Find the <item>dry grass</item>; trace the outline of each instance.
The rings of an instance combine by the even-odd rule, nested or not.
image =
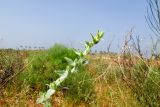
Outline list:
[[[130,74],[131,69],[136,65],[139,60],[142,60],[135,57],[134,57],[130,59],[124,59],[119,55],[111,55],[106,54],[102,55],[91,55],[87,56],[90,62],[86,67],[87,70],[93,80],[95,96],[93,100],[87,103],[85,102],[74,103],[73,101],[69,100],[66,99],[65,96],[61,90],[58,91],[52,98],[51,102],[53,103],[54,107],[140,107],[141,105],[133,95],[132,88],[130,88],[130,87],[134,81],[132,79],[129,74]],[[20,86],[17,85],[18,81],[15,79],[8,83],[6,87],[1,90],[0,103],[0,107],[42,107],[42,105],[37,105],[36,102],[37,97],[39,92],[36,90],[31,90],[29,86],[24,83]],[[154,67],[159,67],[160,65],[160,60],[149,60],[143,59],[144,63],[149,66]]]

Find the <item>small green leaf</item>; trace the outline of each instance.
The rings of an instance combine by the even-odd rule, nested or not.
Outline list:
[[[47,101],[44,103],[44,107],[52,107],[52,106],[50,102]]]
[[[90,34],[92,38],[93,41],[95,37],[94,37],[92,33],[90,33]]]
[[[69,65],[73,65],[73,60],[67,57],[65,57],[65,59],[68,63]]]
[[[38,98],[36,102],[39,103],[43,103],[45,100],[45,94],[47,93],[40,93],[40,97]]]
[[[49,88],[52,89],[56,89],[57,87],[55,83],[53,82],[49,84]]]
[[[46,100],[50,98],[55,92],[55,90],[53,89],[49,89],[46,94],[45,97]]]
[[[62,70],[55,70],[55,73],[59,75],[59,76],[64,75],[62,74],[66,71]]]
[[[83,57],[84,56],[82,51],[79,52],[77,51],[74,52],[80,57]]]
[[[63,74],[55,81],[53,82],[57,85],[55,86],[59,86],[61,82],[62,82],[66,79],[64,78],[67,78],[68,74],[68,71],[65,71],[64,74]]]
[[[90,52],[90,48],[86,48],[86,49],[83,54],[86,55]]]

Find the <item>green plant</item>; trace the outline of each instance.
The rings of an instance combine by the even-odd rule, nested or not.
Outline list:
[[[73,49],[70,49],[60,44],[55,44],[53,47],[48,50],[42,52],[35,56],[29,58],[29,62],[31,62],[31,66],[27,67],[27,69],[18,77],[22,80],[25,80],[30,87],[34,89],[42,90],[46,90],[46,84],[50,84],[49,83],[56,80],[57,77],[58,79],[58,74],[54,72],[57,69],[64,69],[67,64],[67,61],[63,58],[66,57],[71,57],[69,58],[73,59],[77,58],[77,56],[74,52]]]
[[[86,55],[90,52],[91,48],[92,47],[100,41],[104,34],[105,33],[101,32],[98,31],[97,35],[94,37],[91,33],[92,39],[92,41],[91,42],[87,42],[86,40],[85,45],[85,50],[83,51],[75,51],[75,52],[78,56],[79,57],[74,59],[74,60],[67,57],[65,57],[65,58],[68,63],[68,65],[67,65],[65,70],[60,70],[55,72],[59,75],[59,78],[53,82],[49,84],[48,83],[49,88],[47,92],[43,93],[41,93],[40,98],[37,99],[37,103],[41,103],[42,104],[46,107],[50,107],[51,105],[48,100],[49,100],[50,97],[55,93],[57,89],[64,80],[66,80],[70,74],[75,73],[79,70],[79,67],[85,64],[86,64],[87,60],[86,62],[85,55]]]

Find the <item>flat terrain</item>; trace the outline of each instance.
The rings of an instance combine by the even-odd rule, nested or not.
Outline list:
[[[87,65],[80,70],[79,73],[75,74],[65,81],[62,85],[58,90],[54,96],[53,94],[51,101],[54,107],[113,107],[160,107],[160,92],[157,90],[160,90],[160,59],[142,59],[135,56],[115,54],[91,54],[86,57],[89,61],[88,65]],[[50,65],[50,60],[46,57],[42,58],[42,56],[47,55],[47,50],[1,50],[0,65],[0,83],[1,81],[0,90],[0,107],[42,107],[42,105],[37,104],[36,101],[39,95],[39,92],[44,91],[47,89],[46,83],[53,81],[56,76],[49,71],[59,68],[63,68],[64,61],[58,60],[57,56],[54,57]],[[62,66],[58,66],[60,62]],[[31,72],[32,68],[35,70]],[[34,73],[39,71],[41,73]],[[38,56],[39,54],[39,58],[35,58]],[[56,60],[54,63],[54,58]],[[43,66],[40,64],[43,63]]]

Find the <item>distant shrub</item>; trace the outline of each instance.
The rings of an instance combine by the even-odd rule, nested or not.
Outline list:
[[[61,69],[65,68],[65,67],[67,63],[64,57],[71,57],[69,58],[74,59],[78,56],[74,53],[73,49],[70,49],[64,46],[59,44],[55,44],[53,47],[48,50],[41,53],[36,56],[30,58],[30,60],[32,60],[31,64],[21,76],[20,78],[26,81],[30,86],[31,87],[35,89],[36,88],[40,88],[38,89],[42,90],[46,89],[46,84],[50,83],[52,81],[56,80],[58,78],[58,74],[54,72],[56,71],[55,70]]]

